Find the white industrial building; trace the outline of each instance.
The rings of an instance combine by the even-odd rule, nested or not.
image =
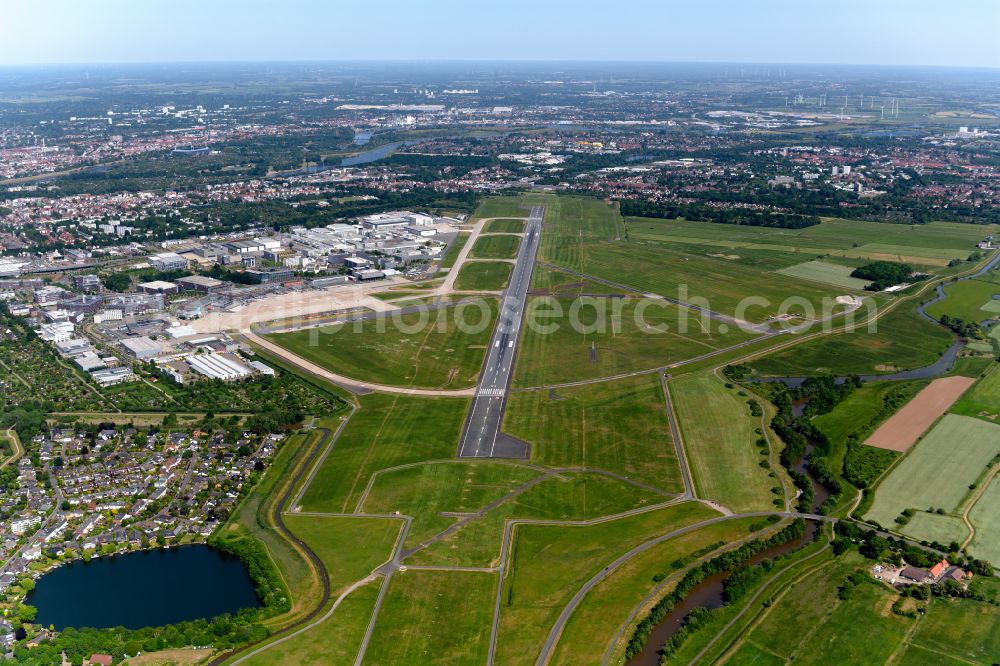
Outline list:
[[[188,268],[188,260],[174,252],[165,252],[150,256],[148,260],[149,264],[154,268],[161,271],[165,271],[182,270]]]
[[[38,336],[45,341],[56,343],[67,341],[73,337],[75,327],[73,323],[68,321],[60,321],[42,325]]]
[[[186,359],[187,364],[195,371],[207,377],[229,381],[242,378],[253,374],[251,370],[244,365],[228,357],[218,354],[193,354]]]

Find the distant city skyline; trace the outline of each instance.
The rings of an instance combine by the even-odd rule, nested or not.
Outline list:
[[[281,4],[256,0],[179,0],[158,4],[119,0],[3,0],[4,38],[0,43],[0,65],[76,63],[343,60],[569,60],[919,65],[1000,68],[1000,3],[989,0],[954,0],[946,4],[924,0],[843,0],[833,3],[769,0],[706,2],[702,0],[510,0],[492,3],[457,0],[392,1],[382,0],[324,2],[317,0],[287,0]]]

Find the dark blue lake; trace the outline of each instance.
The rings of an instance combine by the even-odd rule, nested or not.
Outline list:
[[[54,570],[40,578],[25,602],[38,608],[36,621],[43,626],[54,625],[58,631],[66,627],[93,627],[102,628],[119,626],[134,629],[216,616],[225,613],[235,614],[239,609],[260,606],[260,602],[246,568],[239,559],[205,545],[191,545],[176,548],[135,552],[117,556],[96,558],[89,562],[77,561]]]

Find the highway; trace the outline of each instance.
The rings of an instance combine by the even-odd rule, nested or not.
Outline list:
[[[502,424],[524,311],[541,233],[541,226],[544,215],[544,207],[532,207],[508,286],[505,291],[496,327],[492,336],[459,447],[459,456],[473,458],[528,458],[529,444],[500,432]]]

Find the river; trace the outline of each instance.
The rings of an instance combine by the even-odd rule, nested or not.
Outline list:
[[[627,662],[627,666],[657,666],[659,662],[659,654],[662,647],[683,625],[684,619],[696,608],[718,609],[724,605],[723,596],[723,583],[732,571],[718,573],[708,577],[693,587],[685,599],[673,607],[651,633],[642,653]],[[819,524],[813,521],[807,521],[805,534],[800,538],[787,543],[765,549],[751,558],[749,565],[757,564],[766,559],[773,559],[797,549],[811,542],[815,537]]]
[[[36,621],[43,626],[54,625],[58,631],[67,627],[90,627],[103,628],[119,626],[134,629],[216,616],[225,613],[235,614],[239,609],[260,607],[260,602],[246,568],[239,559],[208,546],[199,544],[95,558],[88,562],[76,561],[58,568],[42,576],[25,602],[38,608]]]

